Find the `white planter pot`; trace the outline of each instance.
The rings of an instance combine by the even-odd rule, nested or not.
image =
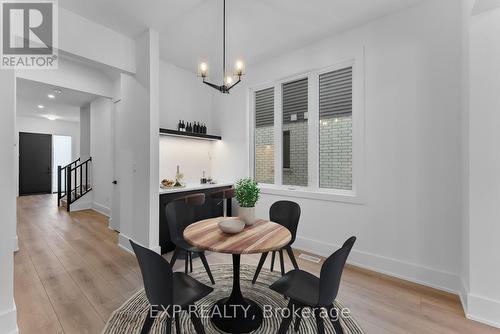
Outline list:
[[[246,225],[252,225],[256,222],[255,215],[255,207],[248,208],[240,207],[239,210],[239,218],[243,220],[244,221]]]

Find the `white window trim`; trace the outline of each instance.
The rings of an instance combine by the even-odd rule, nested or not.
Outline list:
[[[275,184],[260,184],[262,193],[272,195],[357,204],[364,204],[365,166],[365,54],[364,48],[350,59],[335,62],[335,65],[279,79],[269,83],[249,88],[249,146],[250,175],[255,176],[255,113],[254,98],[255,92],[264,89],[274,87],[275,100],[274,109],[274,161],[275,171],[274,178]],[[352,159],[353,168],[352,175],[352,190],[328,189],[319,187],[319,94],[315,94],[319,91],[319,75],[350,66],[353,66],[353,102],[352,125],[353,129],[352,150],[353,154]],[[288,82],[307,77],[308,79],[308,180],[308,187],[282,185],[282,135],[282,84]]]

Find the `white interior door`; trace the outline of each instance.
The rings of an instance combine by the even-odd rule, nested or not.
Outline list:
[[[118,128],[120,123],[120,112],[119,110],[121,101],[113,102],[112,119],[112,130],[113,166],[113,186],[112,193],[112,208],[110,224],[110,228],[120,232],[120,212],[121,208],[120,191],[119,169],[120,154],[120,150],[117,145],[120,141],[119,137],[121,132],[116,129]]]

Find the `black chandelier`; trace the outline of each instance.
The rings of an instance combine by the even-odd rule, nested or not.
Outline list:
[[[203,78],[203,82],[213,88],[218,90],[222,93],[229,94],[230,90],[239,83],[241,82],[241,79],[244,74],[244,64],[241,60],[237,60],[235,64],[235,71],[233,75],[237,77],[237,81],[233,82],[233,76],[227,74],[226,69],[226,9],[225,0],[223,0],[223,58],[222,65],[223,85],[218,85],[211,83],[206,80],[208,75],[208,65],[204,62],[200,62],[198,70],[199,76]]]

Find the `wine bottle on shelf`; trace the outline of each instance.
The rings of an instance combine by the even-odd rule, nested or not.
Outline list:
[[[207,128],[205,123],[203,123],[202,128],[202,133],[205,134],[207,133]]]
[[[181,121],[180,119],[177,126],[177,130],[180,131],[181,131]]]
[[[197,133],[200,133],[200,129],[199,122],[196,122],[195,125],[195,131],[193,132]]]
[[[185,132],[185,125],[184,121],[181,121],[181,127],[180,131],[183,132]]]
[[[188,127],[187,130],[188,132],[192,132],[193,128],[192,127],[192,123],[188,123]]]

